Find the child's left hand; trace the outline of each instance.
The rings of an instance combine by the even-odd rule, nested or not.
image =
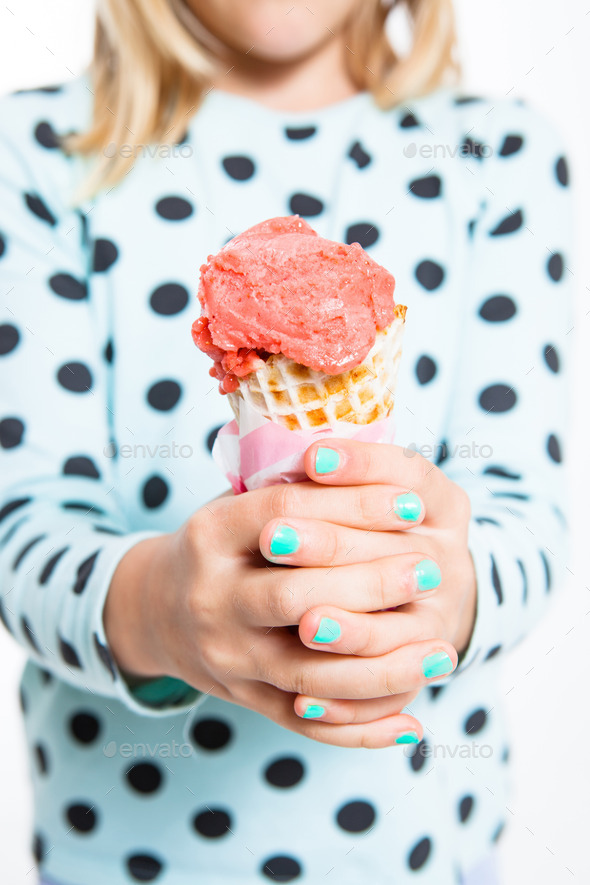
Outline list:
[[[405,488],[410,495],[405,499],[409,527],[416,518],[422,517],[420,524],[404,531],[383,531],[383,513],[360,514],[365,530],[349,527],[359,525],[359,513],[349,520],[345,511],[339,524],[290,516],[268,523],[260,537],[261,552],[271,561],[294,566],[330,567],[368,561],[401,553],[421,553],[439,565],[441,574],[424,574],[424,585],[436,585],[435,592],[424,591],[424,598],[400,605],[394,610],[365,613],[321,605],[314,607],[311,593],[309,608],[299,622],[299,636],[308,648],[331,653],[372,657],[383,655],[408,644],[430,639],[440,639],[450,642],[459,654],[466,649],[474,626],[477,593],[475,569],[467,545],[468,528],[471,512],[468,494],[433,464],[418,454],[408,457],[408,452],[399,446],[331,439],[312,444],[306,453],[305,466],[308,476],[317,483],[334,486],[365,486],[358,503],[367,501],[367,486],[389,484]],[[386,716],[395,696],[366,700],[312,698],[298,694],[294,709],[300,717],[310,704],[320,704],[326,709],[321,721],[334,723],[369,722]],[[289,555],[271,555],[270,540],[278,522],[296,530],[300,542],[297,551]],[[394,500],[389,513],[394,515]],[[395,673],[390,682],[396,684]],[[378,522],[379,530],[371,529]],[[313,641],[318,635],[323,641]]]

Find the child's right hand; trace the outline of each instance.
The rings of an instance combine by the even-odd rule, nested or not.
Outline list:
[[[183,680],[199,690],[259,712],[287,728],[326,743],[349,747],[381,747],[391,745],[406,731],[422,737],[421,725],[413,716],[400,713],[426,683],[420,669],[421,656],[410,646],[376,658],[329,654],[307,648],[291,629],[313,605],[334,605],[355,593],[359,610],[368,612],[406,603],[417,597],[412,578],[414,564],[424,557],[409,553],[329,569],[293,568],[271,564],[259,552],[259,537],[269,521],[296,515],[359,528],[398,531],[416,526],[424,515],[409,523],[397,517],[390,503],[401,490],[391,486],[367,486],[361,493],[371,497],[361,502],[358,488],[326,488],[312,482],[293,485],[283,484],[236,496],[221,496],[195,513],[176,533],[140,541],[121,560],[111,582],[104,615],[106,634],[120,669],[130,674],[147,677],[169,675]],[[329,708],[323,722],[295,714],[293,701],[299,693],[325,698],[373,699],[374,715],[342,722],[340,714],[331,721]],[[351,660],[356,671],[351,681]]]

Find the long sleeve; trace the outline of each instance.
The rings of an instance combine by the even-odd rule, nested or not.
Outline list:
[[[545,611],[568,566],[566,482],[564,462],[568,415],[567,370],[572,342],[572,217],[567,162],[554,128],[534,112],[515,103],[504,108],[501,132],[497,126],[488,141],[494,155],[469,160],[482,195],[479,215],[469,224],[470,256],[465,280],[460,353],[456,356],[452,409],[448,418],[444,451],[438,457],[442,470],[469,493],[472,506],[469,545],[477,576],[477,614],[473,635],[456,672],[494,657],[518,643]]]
[[[108,345],[108,309],[93,293],[93,271],[103,272],[99,246],[87,243],[83,213],[64,206],[60,195],[64,187],[64,159],[55,160],[45,146],[38,147],[38,162],[26,164],[16,146],[3,134],[0,138],[0,293],[3,307],[0,328],[0,616],[7,629],[37,663],[80,689],[118,698],[134,711],[153,715],[193,704],[199,693],[193,690],[174,691],[160,709],[141,702],[142,690],[134,694],[113,661],[104,632],[102,612],[111,577],[121,557],[132,545],[156,532],[133,532],[125,523],[112,474],[113,455],[110,433],[109,376],[112,345]]]

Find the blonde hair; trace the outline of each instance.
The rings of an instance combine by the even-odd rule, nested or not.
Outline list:
[[[125,144],[174,144],[183,140],[190,117],[209,88],[216,71],[215,44],[183,0],[98,0],[94,53],[90,68],[94,97],[92,124],[84,133],[70,133],[61,140],[66,151],[95,158],[92,170],[75,197],[74,202],[93,196],[100,190],[114,185],[133,168],[134,158],[107,147]],[[396,52],[386,34],[385,22],[391,7],[378,0],[361,0],[347,25],[346,44],[350,51],[345,53],[349,72],[357,88],[371,92],[379,106],[387,108],[431,91],[459,71],[455,56],[455,27],[452,0],[393,0],[397,11],[403,7],[411,26],[411,49],[403,54]]]

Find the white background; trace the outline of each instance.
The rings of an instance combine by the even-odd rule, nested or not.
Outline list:
[[[590,854],[588,844],[590,761],[586,738],[590,731],[590,699],[586,679],[590,671],[590,567],[586,563],[590,485],[586,462],[588,420],[585,413],[584,381],[589,378],[590,270],[587,244],[590,240],[589,187],[590,170],[587,89],[590,79],[590,0],[456,0],[467,91],[501,96],[509,92],[525,97],[556,121],[568,143],[578,206],[578,248],[567,270],[575,276],[578,292],[578,310],[570,341],[576,350],[576,395],[575,424],[569,448],[573,503],[569,510],[575,545],[568,585],[541,626],[505,660],[503,682],[511,724],[516,792],[510,804],[510,823],[501,848],[505,885],[519,885],[524,881],[555,885],[590,882]],[[80,73],[89,59],[92,47],[93,0],[9,0],[8,5],[0,4],[0,93],[31,85],[58,82]],[[2,706],[0,737],[0,881],[9,885],[34,882],[29,846],[30,801],[23,734],[17,702],[17,681],[25,658],[3,629],[0,633],[0,695]]]

